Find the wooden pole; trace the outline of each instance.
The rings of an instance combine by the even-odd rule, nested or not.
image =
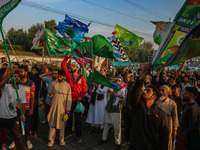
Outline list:
[[[12,51],[13,51],[13,53],[18,62],[19,62],[18,57],[17,59],[16,54],[9,39],[5,32],[5,31],[2,26],[2,29],[5,35],[6,39],[7,39]]]
[[[184,65],[185,61],[184,61],[179,68],[177,73],[175,79],[176,80],[180,74],[181,71]]]
[[[42,49],[42,65],[44,65],[44,46]]]

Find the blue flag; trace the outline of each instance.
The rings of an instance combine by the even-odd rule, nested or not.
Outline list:
[[[64,21],[63,22],[59,22],[59,25],[56,26],[55,29],[58,30],[59,33],[65,38],[69,41],[72,42],[76,42],[78,43],[82,41],[84,37],[85,33],[88,33],[88,27],[90,24],[90,23],[87,25],[75,19],[71,18],[67,15],[66,16],[66,17]]]

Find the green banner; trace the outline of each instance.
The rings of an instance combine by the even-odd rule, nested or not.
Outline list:
[[[93,54],[95,54],[97,56],[108,58],[114,59],[115,58],[114,56],[114,52],[113,47],[104,36],[100,35],[96,35],[92,37],[93,45]]]
[[[152,61],[153,66],[153,70],[154,69],[166,66],[166,64],[165,63],[169,61],[173,55],[174,54],[176,53],[180,44],[175,45],[172,43],[176,42],[179,43],[183,40],[184,36],[185,35],[190,31],[194,23],[195,23],[196,17],[200,10],[200,0],[186,0],[182,7],[177,14],[174,20],[172,25],[170,27],[170,32],[167,33],[167,35],[164,40],[159,47],[158,51],[155,55]],[[182,32],[181,34],[176,31]]]
[[[63,54],[67,55],[67,54],[71,53],[71,43],[67,40],[55,34],[49,30],[47,29],[45,29],[45,42],[47,50],[49,54],[50,55],[54,55]]]
[[[184,6],[180,11],[180,13],[178,13],[175,19],[176,21],[177,19],[177,23],[176,24],[187,28],[191,28],[194,23],[194,19],[200,11],[200,0],[187,0],[185,4],[185,8]]]
[[[10,12],[22,1],[20,0],[1,0],[0,3],[0,24],[2,24],[3,20],[9,12]]]
[[[197,22],[195,26],[187,35],[180,46],[177,51],[169,60],[166,64],[167,65],[172,65],[179,64],[183,62],[188,59],[195,57],[200,56],[200,19],[199,22]]]
[[[143,41],[144,38],[143,38],[139,36],[138,36],[132,32],[116,24],[116,28],[115,29],[116,35],[122,44],[123,47],[134,48],[139,48],[139,44]]]
[[[180,45],[184,38],[187,33],[179,31],[175,31],[175,33],[173,34],[171,39],[167,45],[165,49],[160,56],[154,65],[154,69],[158,68],[166,63],[170,58],[178,49],[179,45]]]

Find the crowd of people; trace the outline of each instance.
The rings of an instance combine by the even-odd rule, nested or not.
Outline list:
[[[88,124],[88,130],[87,134],[92,134],[97,131],[101,137],[100,145],[107,142],[107,136],[110,131],[114,132],[114,137],[116,149],[120,150],[122,146],[129,145],[129,150],[200,150],[200,74],[195,72],[191,74],[188,70],[180,72],[176,70],[169,71],[163,68],[152,71],[152,66],[148,64],[143,65],[139,68],[134,68],[132,65],[116,67],[108,66],[99,68],[97,67],[87,66],[86,71],[87,76],[95,71],[98,71],[109,80],[117,85],[117,89],[93,82],[88,82],[86,78],[81,73],[81,65],[76,60],[72,59],[72,53],[64,58],[61,64],[61,68],[47,73],[43,73],[41,68],[37,66],[30,67],[29,62],[25,60],[20,64],[19,62],[12,62],[13,69],[9,65],[5,58],[1,58],[0,79],[0,143],[3,150],[16,148],[18,150],[25,150],[25,144],[29,150],[34,148],[29,135],[38,136],[38,125],[41,114],[37,113],[41,97],[43,99],[45,119],[42,123],[47,122],[49,131],[48,136],[49,142],[46,144],[51,148],[54,144],[57,135],[59,138],[59,143],[62,147],[67,144],[67,139],[72,136],[73,126],[75,133],[77,142],[82,142],[82,133],[83,121]],[[9,130],[13,138],[13,142],[6,146],[6,132]],[[14,75],[18,91],[21,108],[18,103],[13,76]],[[22,138],[23,134],[26,138],[26,143],[24,144]],[[122,132],[123,127],[125,131]],[[23,133],[23,127],[25,132]]]

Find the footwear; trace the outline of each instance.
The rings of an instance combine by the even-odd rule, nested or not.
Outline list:
[[[38,135],[36,131],[33,135],[34,137],[38,137]]]
[[[10,149],[14,149],[15,147],[15,145],[14,140],[9,146],[8,148]]]
[[[72,133],[67,133],[69,134],[66,134],[65,138],[67,139],[68,138],[72,136]]]
[[[50,147],[52,147],[54,143],[54,141],[50,141],[50,143],[49,141],[47,145]]]
[[[100,144],[104,144],[108,141],[106,140],[102,140],[101,139]]]
[[[28,149],[32,149],[33,147],[32,143],[29,141],[27,141],[27,147]]]
[[[124,141],[122,144],[122,146],[128,145],[129,143],[129,141]]]
[[[42,124],[44,124],[48,121],[46,119],[42,121]]]
[[[61,147],[62,146],[65,146],[66,142],[64,141],[59,143]]]
[[[81,137],[77,137],[76,140],[78,142],[82,142],[82,141]]]
[[[90,128],[88,132],[86,133],[91,134],[94,132],[94,128]]]
[[[117,150],[121,150],[121,145],[117,145],[116,143],[117,149]]]
[[[7,150],[7,145],[3,144],[2,146],[2,150]]]

